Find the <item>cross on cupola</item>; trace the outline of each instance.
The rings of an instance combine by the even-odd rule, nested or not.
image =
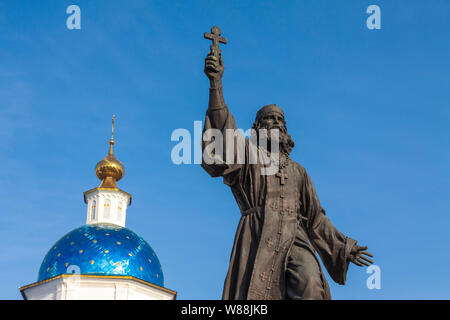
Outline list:
[[[280,184],[283,185],[285,184],[285,179],[288,179],[288,175],[286,174],[285,173],[283,169],[281,169],[276,175],[276,177],[280,179]]]

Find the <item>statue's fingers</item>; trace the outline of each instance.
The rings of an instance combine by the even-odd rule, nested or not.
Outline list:
[[[208,61],[204,64],[207,66],[212,66],[217,67],[217,63],[216,63],[212,61]]]
[[[370,266],[371,265],[363,260],[359,259],[358,258],[358,262],[366,266]]]
[[[217,57],[212,53],[210,53],[207,57],[207,59],[211,60],[218,61]]]
[[[210,58],[206,58],[205,62],[207,63],[218,64],[217,60],[212,59]]]
[[[217,65],[220,63],[218,61],[211,58],[207,58],[206,61],[208,63],[218,64]]]
[[[362,259],[370,263],[371,264],[375,263],[371,260],[372,259],[367,258],[364,256],[360,256],[360,259]]]
[[[206,57],[205,59],[207,60],[211,60],[215,61],[217,58],[213,55],[215,54],[209,53]]]
[[[212,69],[216,69],[217,71],[218,67],[217,63],[211,61],[207,61],[205,64],[205,67]]]
[[[217,72],[217,69],[212,66],[210,66],[206,65],[205,68],[206,71],[211,72]]]
[[[358,266],[362,267],[364,265],[362,264],[356,260],[352,260],[351,262],[352,262]]]
[[[359,251],[363,250],[367,250],[369,248],[366,246],[359,246],[358,244],[358,249]]]
[[[217,63],[215,63],[212,61],[206,61],[205,64],[205,66],[209,66],[207,67],[213,66],[217,68]]]
[[[366,251],[363,251],[359,253],[362,254],[366,255],[370,257],[374,257],[372,254]]]

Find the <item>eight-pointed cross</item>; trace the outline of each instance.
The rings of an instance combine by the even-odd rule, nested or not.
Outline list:
[[[211,29],[211,33],[204,33],[204,38],[207,39],[212,40],[212,44],[210,48],[211,52],[216,55],[218,56],[220,52],[219,43],[227,44],[227,39],[223,37],[221,37],[221,31],[219,27],[215,26]]]

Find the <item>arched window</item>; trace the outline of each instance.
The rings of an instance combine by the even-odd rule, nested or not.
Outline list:
[[[91,208],[91,220],[95,220],[96,216],[96,200],[93,200]]]
[[[122,202],[119,202],[118,209],[118,211],[117,220],[120,221],[122,220]]]
[[[110,210],[111,204],[109,199],[106,199],[104,205],[104,215],[102,215],[106,218],[110,218]]]

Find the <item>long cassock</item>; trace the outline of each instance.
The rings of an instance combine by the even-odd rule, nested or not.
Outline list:
[[[280,175],[261,175],[262,164],[249,161],[249,146],[247,138],[245,145],[245,161],[231,164],[221,163],[207,163],[203,160],[202,167],[213,177],[223,177],[223,182],[230,187],[241,212],[241,216],[237,229],[223,292],[223,299],[229,300],[278,299],[286,299],[286,271],[289,255],[294,243],[299,241],[317,259],[315,252],[319,254],[328,272],[334,281],[344,285],[349,261],[349,254],[356,241],[345,236],[336,229],[325,215],[325,211],[321,206],[313,185],[304,168],[290,159]],[[210,89],[210,101],[205,120],[204,133],[209,129],[218,129],[224,136],[223,159],[226,159],[227,144],[226,129],[236,130],[236,122],[224,102],[221,87]],[[325,277],[318,261],[322,288],[316,288],[324,293],[322,299],[331,299],[330,291]],[[203,151],[212,142],[203,142]],[[298,227],[305,231],[300,233]]]

